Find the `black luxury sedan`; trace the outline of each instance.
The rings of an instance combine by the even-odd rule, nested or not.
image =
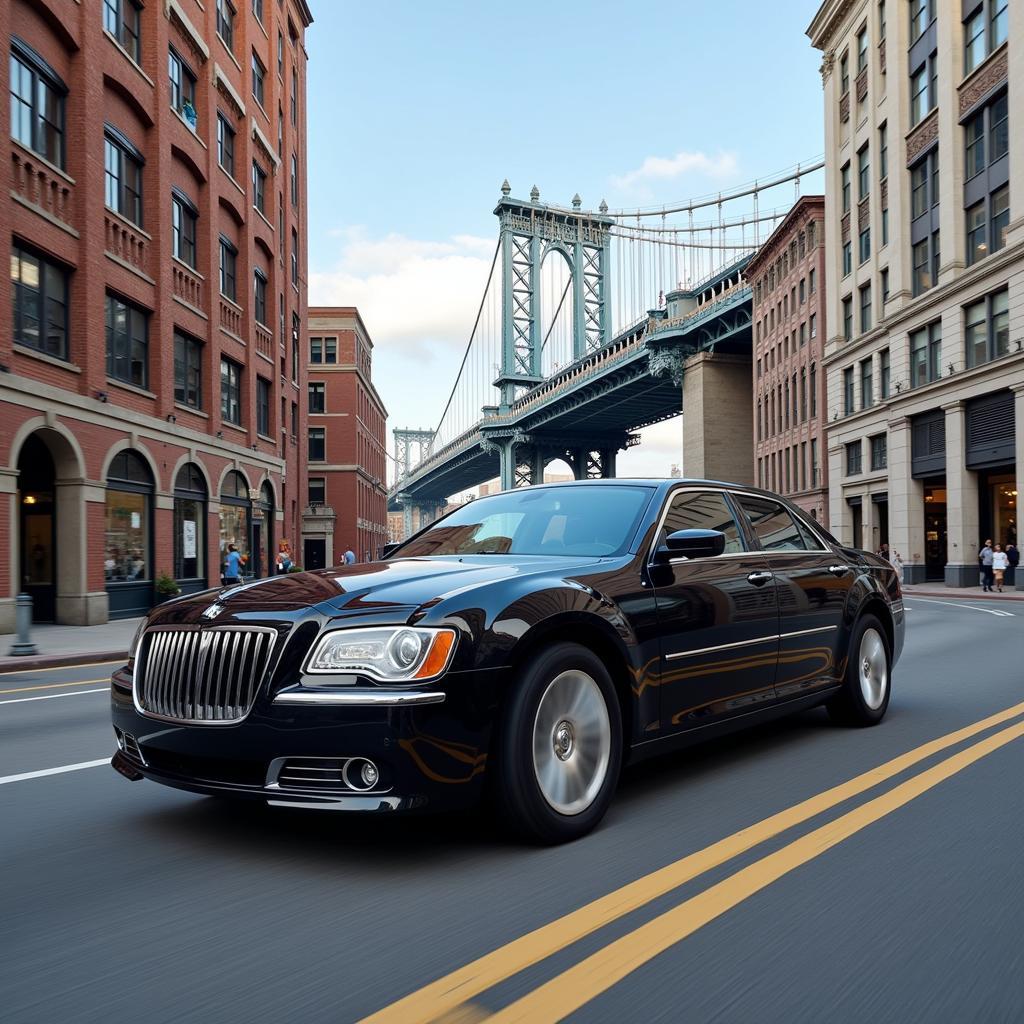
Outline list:
[[[862,726],[879,723],[889,703],[892,669],[902,649],[905,625],[899,580],[891,564],[874,555],[844,547],[786,500],[757,489],[708,481],[617,479],[534,486],[476,499],[426,527],[378,562],[286,575],[181,598],[154,609],[134,640],[129,663],[112,677],[112,716],[118,747],[112,765],[124,775],[206,794],[255,799],[279,806],[372,811],[469,806],[485,797],[521,832],[547,843],[577,838],[599,822],[611,802],[623,762],[821,703],[838,722]]]

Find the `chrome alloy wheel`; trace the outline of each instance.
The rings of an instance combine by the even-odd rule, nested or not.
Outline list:
[[[558,674],[548,685],[539,702],[533,731],[533,761],[536,778],[543,797],[554,810],[568,816],[582,813],[593,803],[606,779],[611,753],[611,724],[603,693],[593,678],[581,669],[569,669]]]
[[[877,630],[869,627],[861,637],[858,668],[861,691],[865,704],[872,710],[876,710],[882,705],[888,686],[888,668],[884,641]]]

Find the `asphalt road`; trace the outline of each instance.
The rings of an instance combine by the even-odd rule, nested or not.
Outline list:
[[[0,676],[0,1016],[6,1023],[76,1021],[347,1022],[381,1011],[379,1021],[571,1020],[576,1021],[996,1022],[1024,1020],[1024,794],[1024,603],[950,603],[908,598],[908,640],[886,721],[874,730],[843,730],[817,711],[627,770],[609,817],[597,832],[572,846],[550,849],[516,846],[479,816],[383,820],[233,807],[145,782],[130,784],[104,765],[24,778],[23,774],[110,758],[113,746],[102,666]]]

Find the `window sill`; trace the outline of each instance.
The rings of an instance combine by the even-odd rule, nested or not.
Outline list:
[[[206,144],[198,133],[198,128],[191,125],[181,112],[172,107],[171,110],[176,117],[186,128],[194,139],[205,149],[207,149]]]
[[[232,48],[220,33],[216,32],[217,37],[221,44],[224,51],[240,74],[242,74],[242,68],[239,62],[235,56]]]
[[[172,261],[178,265],[191,276],[200,281],[204,281],[206,279],[197,270],[179,257],[172,254]]]
[[[56,357],[27,346],[14,342],[13,347],[13,353],[24,355],[74,373],[82,373],[81,367],[59,357]]]
[[[209,419],[209,415],[200,409],[180,402],[175,402],[175,408],[189,414],[201,417],[205,419]]]
[[[222,428],[230,429],[243,435],[243,436],[247,434],[247,430],[239,424],[232,423],[227,421],[222,421]]]
[[[148,241],[152,242],[152,236],[148,233],[139,225],[132,221],[126,216],[119,211],[108,206],[104,206],[105,211],[121,222],[128,228]]]
[[[257,432],[257,438],[268,443],[272,445],[276,445],[276,441],[272,437],[262,433]]]
[[[144,71],[131,55],[110,32],[104,29],[103,33],[110,42],[124,57],[135,72],[151,87],[155,87],[153,81]]]
[[[146,398],[155,400],[157,396],[156,394],[133,384],[115,379],[108,376],[106,379],[108,385],[121,389]]]

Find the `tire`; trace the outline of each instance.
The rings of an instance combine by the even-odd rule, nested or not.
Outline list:
[[[825,705],[831,718],[840,724],[861,727],[876,725],[884,718],[890,699],[892,659],[890,643],[886,631],[877,617],[872,614],[865,614],[857,621],[851,636],[845,679],[841,691]]]
[[[539,843],[554,844],[576,840],[593,829],[604,816],[615,792],[622,760],[622,731],[620,707],[610,675],[599,658],[591,650],[574,643],[560,643],[541,651],[527,664],[514,686],[498,727],[494,797],[503,821],[519,834]]]

